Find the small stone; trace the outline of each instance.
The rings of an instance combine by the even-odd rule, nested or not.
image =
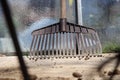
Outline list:
[[[78,78],[82,77],[82,74],[78,73],[79,72],[75,72],[71,75],[74,75],[72,76]]]
[[[115,72],[116,74],[120,75],[120,70],[116,69]]]
[[[78,80],[82,80],[82,78],[78,78]]]
[[[87,57],[84,59],[87,60],[91,58]]]
[[[108,77],[109,76],[113,75],[113,72],[109,71],[108,73]]]
[[[120,70],[116,69],[115,72],[110,71],[108,72],[108,76],[115,75],[120,75]]]

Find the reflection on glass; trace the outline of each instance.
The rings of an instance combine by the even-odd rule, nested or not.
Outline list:
[[[30,46],[32,39],[32,34],[31,36],[32,31],[49,25],[55,23],[59,21],[60,13],[60,0],[18,0],[20,1],[16,0],[9,0],[10,8],[11,8],[12,16],[14,23],[16,27],[17,32],[19,41],[20,43],[20,45],[23,51],[29,51]],[[66,13],[69,22],[71,22],[75,23],[75,4],[74,0],[67,0],[67,15]],[[5,34],[8,33],[7,30],[8,29],[0,29],[1,30],[0,33],[1,33],[0,37],[2,36],[4,38],[9,34]],[[4,45],[0,42],[1,47]],[[2,22],[0,22],[1,24],[5,24]],[[11,49],[10,49],[11,50],[12,50],[13,53],[15,51]],[[1,48],[0,50],[2,51],[3,49]],[[0,27],[0,28],[4,28],[5,27]],[[3,21],[2,17],[1,20],[2,21]],[[1,12],[1,7],[0,10]],[[1,14],[0,16],[1,18]],[[3,41],[5,41],[4,39]],[[11,44],[10,46],[12,46]],[[9,52],[8,50],[7,52]]]

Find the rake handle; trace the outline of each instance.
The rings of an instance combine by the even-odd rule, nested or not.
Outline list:
[[[59,17],[64,18],[66,18],[66,0],[60,0],[61,2],[60,1],[61,5],[61,16]]]

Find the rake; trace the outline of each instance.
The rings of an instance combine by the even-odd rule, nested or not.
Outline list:
[[[35,30],[32,33],[33,38],[32,41],[30,49],[30,59],[36,60],[38,59],[42,59],[59,58],[66,58],[71,57],[69,58],[75,57],[73,58],[80,57],[82,55],[91,54],[102,53],[101,46],[101,44],[97,33],[95,29],[87,27],[80,25],[75,24],[67,22],[66,13],[66,0],[60,0],[61,2],[61,14],[60,21],[57,23],[50,25],[46,27]]]

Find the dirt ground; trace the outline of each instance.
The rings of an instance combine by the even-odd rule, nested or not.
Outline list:
[[[29,60],[25,55],[24,58],[25,62],[28,68],[29,74],[31,75],[31,79],[34,80],[110,80],[108,79],[110,76],[110,71],[111,73],[113,69],[115,64],[115,61],[110,62],[108,65],[103,68],[101,72],[97,70],[99,65],[111,57],[115,56],[113,55],[115,54],[103,54],[102,57],[93,56],[88,58],[84,57],[78,58],[58,59],[48,59],[33,61],[35,60]],[[17,57],[13,56],[4,56],[0,57],[0,80],[23,80],[23,78],[19,69],[19,63],[17,59]],[[114,77],[114,80],[120,80],[120,68],[119,68],[117,73]]]

